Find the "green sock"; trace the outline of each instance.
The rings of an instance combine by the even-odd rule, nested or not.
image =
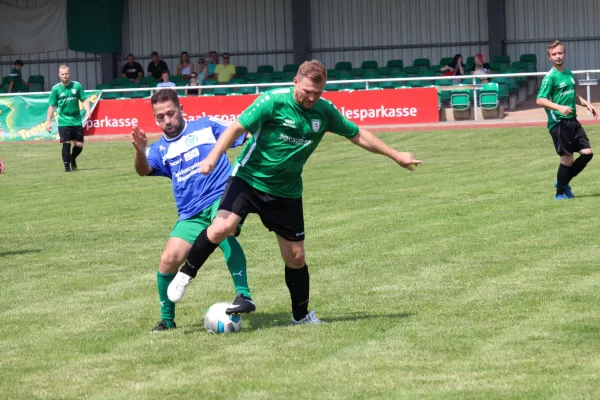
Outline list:
[[[219,246],[223,252],[230,273],[234,284],[236,293],[240,293],[250,298],[250,291],[248,286],[246,262],[245,255],[241,246],[237,240],[234,237],[230,236],[222,242]]]
[[[167,291],[169,285],[176,275],[176,273],[168,274],[164,274],[157,271],[157,285],[161,307],[161,312],[162,320],[166,322],[167,327],[171,327],[174,325],[175,309],[175,303],[171,302],[168,298]]]

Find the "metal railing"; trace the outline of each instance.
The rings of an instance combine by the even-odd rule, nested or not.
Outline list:
[[[350,79],[327,81],[327,85],[334,84],[365,83],[365,90],[370,90],[369,83],[392,82],[429,81],[434,82],[439,80],[466,81],[473,86],[468,90],[474,90],[474,104],[475,120],[478,119],[478,110],[477,91],[481,89],[482,85],[477,81],[482,79],[501,78],[536,77],[544,77],[549,72],[530,72],[528,73],[515,73],[453,76],[417,76],[402,78],[384,78]],[[167,87],[168,89],[181,90],[200,89],[200,90],[225,88],[226,89],[246,87],[255,87],[255,94],[261,94],[260,87],[273,87],[292,86],[294,82],[273,82],[271,83],[222,84],[214,85],[192,86],[183,86]],[[155,87],[137,87],[133,88],[101,89],[102,92],[116,92],[120,93],[146,91],[150,92],[163,89]],[[600,74],[600,69],[596,70],[587,70],[571,71],[575,75],[585,75],[585,80],[589,82],[595,80],[589,75],[594,74]],[[16,93],[0,94],[0,97],[18,95],[47,94],[51,92],[31,92],[27,93]],[[591,102],[591,86],[597,83],[587,83],[587,101]],[[441,90],[455,90],[453,89],[447,89],[441,88]]]

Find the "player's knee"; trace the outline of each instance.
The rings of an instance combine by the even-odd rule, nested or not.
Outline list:
[[[584,155],[591,160],[592,156],[593,158],[593,153],[592,149],[584,149],[580,151],[580,156],[584,156]]]
[[[294,248],[285,254],[284,258],[287,266],[291,268],[302,268],[305,264],[305,252],[303,248]]]
[[[175,273],[177,272],[179,267],[183,262],[178,255],[173,252],[168,251],[164,251],[161,255],[159,267],[159,272],[166,274]]]
[[[233,223],[236,221],[229,221],[225,219],[216,218],[208,229],[207,235],[209,240],[214,243],[219,243],[226,239],[227,237],[236,233],[237,229],[237,223]]]
[[[572,166],[573,162],[574,162],[574,158],[571,156],[565,156],[561,157],[561,163],[566,166],[568,167]]]

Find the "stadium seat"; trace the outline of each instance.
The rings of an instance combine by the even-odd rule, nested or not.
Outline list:
[[[7,90],[2,87],[0,87],[0,93],[7,93]]]
[[[453,60],[453,57],[444,57],[440,59],[439,65],[444,66],[451,64]]]
[[[247,73],[248,75],[248,68],[245,66],[236,66],[235,75],[238,78],[244,77]]]
[[[247,87],[243,87],[239,88],[239,92],[242,94],[255,94],[256,92],[256,87],[248,86]]]
[[[344,70],[349,71],[352,69],[352,65],[351,62],[345,61],[340,61],[342,62],[337,62],[335,65],[335,69],[339,71]]]
[[[404,65],[403,60],[398,59],[394,59],[392,60],[388,60],[386,66],[387,67],[392,69],[392,71],[401,71],[404,69]]]
[[[155,87],[157,84],[157,80],[152,76],[144,76],[146,77],[142,77],[139,82],[141,86],[142,85],[145,84],[149,85],[149,87]]]
[[[366,82],[351,82],[349,86],[350,89],[353,90],[365,90],[366,88]]]
[[[12,80],[12,77],[10,76],[6,76],[2,78],[1,86],[9,85]]]
[[[440,87],[449,86],[453,86],[453,84],[452,80],[446,79],[440,79],[435,81],[435,85],[438,87],[438,95],[440,99],[441,102],[450,102],[451,92],[450,90],[441,90],[439,89]]]
[[[129,84],[130,82],[128,78],[118,77],[112,81],[112,85],[123,87]]]
[[[417,80],[410,80],[412,81],[408,81],[408,86],[410,86],[412,88],[420,88],[425,87],[428,83],[427,81]]]
[[[432,65],[430,69],[430,71],[434,74],[432,75],[438,76],[440,76],[444,73],[441,71],[441,67],[442,69],[443,65]]]
[[[324,90],[327,91],[337,91],[341,90],[341,85],[339,84],[331,83],[327,83],[325,86]]]
[[[257,73],[247,73],[244,77],[245,81],[248,83],[254,83],[258,82],[259,78],[259,74]],[[206,85],[206,80],[205,83]]]
[[[463,89],[456,89],[451,91],[451,97],[450,104],[453,110],[464,111],[470,109],[470,91]]]
[[[494,109],[498,108],[499,104],[499,88],[497,83],[493,82],[489,83],[483,84],[479,95],[479,105],[484,109]]]
[[[45,84],[45,79],[43,75],[30,75],[27,82],[31,84],[40,84],[43,88]]]
[[[365,74],[365,70],[361,68],[354,68],[350,70],[350,73],[353,79],[361,79],[363,78]]]
[[[392,69],[388,67],[379,67],[377,70],[377,72],[380,78],[384,78],[391,77],[392,71]]]
[[[264,75],[259,78],[259,83],[273,83],[273,79],[271,75]]]
[[[465,63],[465,65],[469,64],[474,66],[475,62],[474,56],[469,56],[464,63]],[[452,58],[449,64],[453,61],[453,58]]]
[[[374,60],[369,60],[367,61],[363,61],[361,65],[362,70],[363,69],[367,72],[372,71],[376,71],[378,68],[378,62]]]
[[[35,83],[30,83],[29,91],[32,92],[43,92],[44,90],[43,85],[40,83],[33,82]]]
[[[536,72],[537,70],[537,56],[534,54],[522,54],[520,57],[519,61],[527,64],[528,72]]]
[[[293,75],[296,75],[298,70],[299,66],[298,64],[285,64],[282,71],[285,73],[293,73]]]
[[[217,88],[213,89],[213,94],[216,96],[224,96],[230,94],[230,89],[228,88]]]
[[[143,98],[149,96],[149,91],[139,90],[141,91],[135,91],[123,92],[122,95],[125,98]],[[126,85],[125,84],[124,88],[140,88],[140,85],[132,83],[130,83]]]
[[[327,79],[330,80],[337,80],[339,77],[339,71],[334,69],[328,69],[327,72]]]
[[[428,70],[431,66],[431,61],[427,58],[419,58],[414,60],[413,65],[414,67],[418,67],[421,70]]]
[[[416,66],[408,66],[403,69],[403,71],[410,77],[417,76],[421,70],[420,67]]]
[[[408,76],[406,72],[402,71],[396,71],[391,73],[391,78],[408,78]],[[402,86],[408,86],[407,81],[393,81],[394,87],[398,88]]]
[[[507,67],[510,66],[511,62],[510,56],[496,56],[493,58],[493,62],[496,63],[500,64]]]
[[[386,81],[381,81],[376,84],[377,87],[383,89],[392,89],[397,87],[396,84],[400,82]]]
[[[271,65],[259,65],[257,68],[257,73],[260,74],[272,74],[274,71],[274,67]]]
[[[122,97],[122,93],[120,92],[102,92],[101,99],[119,99]]]
[[[287,81],[286,73],[282,71],[276,71],[271,74],[271,76],[273,81],[276,82],[282,82]]]
[[[491,62],[493,63],[489,63],[491,69],[493,74],[494,73],[497,74],[497,73],[501,73],[502,65],[501,63]]]

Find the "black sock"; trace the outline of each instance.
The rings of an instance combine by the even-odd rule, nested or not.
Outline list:
[[[70,156],[71,144],[69,143],[63,143],[62,153],[62,157],[64,165],[66,169],[70,169]]]
[[[201,267],[218,246],[218,244],[212,243],[207,236],[207,229],[204,229],[196,239],[184,264],[181,269],[181,272],[186,274],[193,278],[195,278],[198,272]]]
[[[559,166],[557,176],[557,185],[556,196],[561,195],[565,193],[565,187],[569,182],[571,178],[571,167],[565,165],[561,163]]]
[[[593,154],[582,154],[576,159],[572,165],[571,170],[571,175],[570,177],[571,179],[577,176],[587,165],[589,161],[593,158]]]
[[[83,147],[75,146],[74,146],[72,151],[71,158],[71,162],[75,161],[78,156],[80,155],[83,150]]]
[[[304,318],[308,314],[309,292],[309,274],[307,265],[305,264],[301,269],[295,269],[285,266],[285,280],[290,293],[292,305],[292,311],[294,320],[298,321]]]

